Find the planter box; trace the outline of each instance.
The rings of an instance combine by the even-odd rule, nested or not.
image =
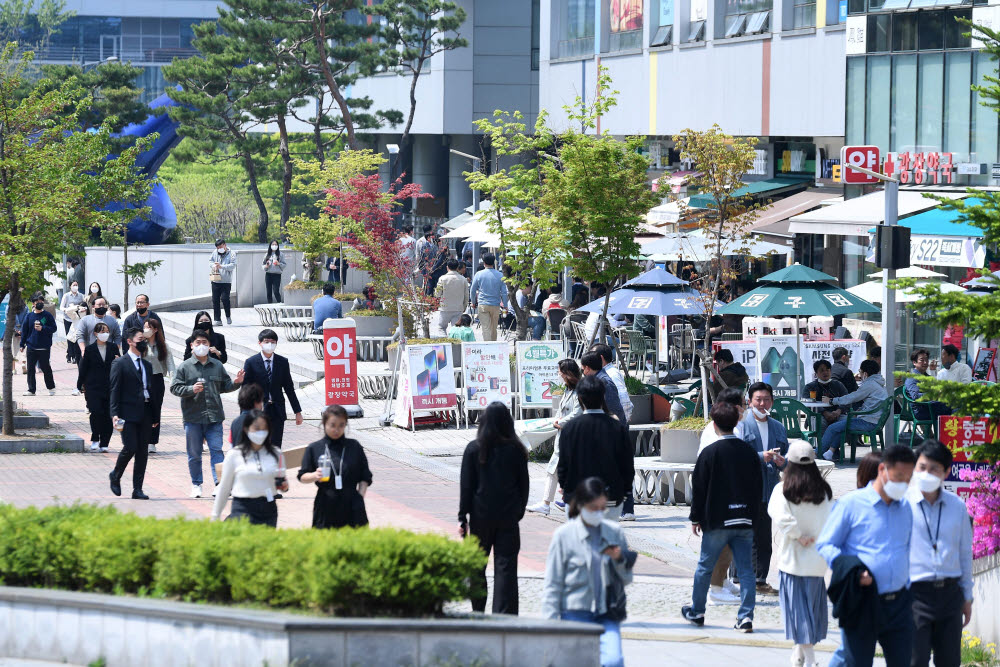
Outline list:
[[[33,429],[46,428],[50,425],[49,418],[42,412],[30,412],[26,415],[15,415],[13,420],[15,430],[20,429]],[[0,413],[0,427],[3,423],[3,415]]]
[[[286,287],[281,290],[284,305],[292,306],[311,306],[314,297],[322,293],[320,290],[306,289],[290,289]]]
[[[982,639],[983,643],[1000,643],[1000,606],[996,603],[1000,595],[1000,552],[973,561],[973,593],[974,599],[972,619],[966,629],[973,635]]]
[[[395,330],[396,326],[394,318],[386,316],[355,316],[356,330],[356,336],[391,336]]]
[[[402,619],[342,619],[119,596],[40,589],[0,587],[0,656],[81,664],[102,660],[110,667],[125,665],[205,665],[295,667],[354,665],[463,665],[502,666],[547,665],[573,667],[598,667],[600,626],[593,624],[474,614],[464,618]]]
[[[633,407],[632,415],[629,421],[630,424],[647,424],[652,423],[653,419],[652,398],[652,394],[631,395],[630,393],[629,398],[632,401]]]
[[[697,459],[698,449],[700,441],[701,431],[695,431],[661,428],[660,434],[661,454],[661,460],[670,463],[677,463],[694,464]]]

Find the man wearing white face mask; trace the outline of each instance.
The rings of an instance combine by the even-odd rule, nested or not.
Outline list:
[[[913,525],[910,548],[910,575],[915,629],[912,667],[927,667],[933,650],[935,667],[958,667],[961,662],[961,629],[971,621],[973,599],[972,580],[972,524],[965,504],[959,496],[940,487],[950,471],[953,457],[949,449],[936,440],[927,439],[915,451],[918,457],[914,475],[917,489],[911,489],[908,499],[912,511]]]
[[[301,407],[296,394],[287,358],[275,354],[278,337],[277,333],[270,329],[263,329],[258,336],[261,353],[248,358],[244,365],[244,383],[257,384],[264,389],[264,411],[270,419],[271,441],[276,448],[280,449],[282,445],[284,428],[287,417],[284,395],[287,395],[295,417],[296,426],[304,423]]]
[[[910,667],[913,644],[913,617],[909,587],[911,534],[914,522],[910,506],[904,501],[917,457],[908,447],[893,445],[886,448],[875,479],[865,487],[848,493],[837,501],[816,543],[817,549],[834,571],[830,586],[830,598],[834,603],[833,614],[840,619],[842,644],[830,665],[870,666],[873,662],[876,641],[881,645],[888,667]]]
[[[819,359],[813,365],[816,379],[805,386],[804,393],[812,400],[823,400],[827,398],[831,399],[845,395],[849,392],[842,383],[832,377],[832,365],[827,359]],[[822,411],[825,422],[829,424],[838,420],[843,415],[843,409],[836,407],[831,407]]]

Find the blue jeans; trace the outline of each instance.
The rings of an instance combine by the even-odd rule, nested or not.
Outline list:
[[[845,414],[835,422],[827,425],[822,437],[820,457],[830,448],[839,448],[841,438],[847,427],[847,417]],[[876,431],[877,423],[855,418],[852,423],[852,430],[861,431],[868,433],[873,433]]]
[[[624,660],[621,641],[620,626],[618,622],[610,620],[603,616],[598,616],[592,611],[575,611],[571,610],[560,613],[563,620],[592,623],[603,625],[604,631],[600,638],[600,659],[602,667],[624,667]]]
[[[546,322],[544,318],[540,316],[529,316],[528,321],[528,326],[532,332],[532,338],[535,340],[541,340],[544,334]]]
[[[189,472],[193,485],[201,485],[203,481],[202,458],[202,442],[207,443],[210,454],[211,471],[214,482],[218,482],[214,464],[223,462],[224,456],[222,451],[223,433],[222,422],[204,424],[184,422]]]
[[[913,647],[914,625],[912,611],[912,597],[910,591],[904,588],[900,590],[895,600],[891,601],[882,600],[879,618],[880,622],[878,630],[867,627],[860,627],[848,629],[841,628],[842,643],[830,660],[829,667],[857,666],[861,667],[873,665],[876,641],[881,645],[887,667],[910,667]]]
[[[702,535],[700,556],[694,579],[692,598],[692,611],[696,614],[704,614],[712,574],[720,554],[725,546],[730,546],[740,583],[741,602],[737,615],[738,621],[746,618],[753,619],[756,591],[756,579],[752,563],[753,531],[750,527],[738,529],[719,529],[704,531]]]

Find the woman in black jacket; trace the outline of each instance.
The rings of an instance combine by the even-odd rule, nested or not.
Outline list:
[[[300,483],[316,483],[317,493],[314,501],[312,527],[317,528],[337,528],[347,526],[364,526],[369,524],[363,498],[372,482],[372,475],[363,449],[359,442],[345,437],[348,418],[346,410],[341,405],[330,405],[321,413],[325,437],[309,445],[304,453],[298,476]]]
[[[228,358],[226,347],[225,338],[222,334],[215,332],[210,314],[205,311],[201,311],[196,315],[194,329],[208,331],[210,338],[210,356],[218,359],[221,363],[225,364]],[[191,345],[194,339],[193,334],[185,341],[184,352],[184,360],[188,359],[192,356]]]
[[[529,481],[526,449],[515,433],[513,419],[507,406],[495,401],[489,405],[480,419],[476,439],[468,444],[463,455],[460,483],[459,534],[463,537],[469,533],[477,537],[481,547],[487,553],[494,552],[494,584],[493,613],[518,614],[517,560],[520,547],[519,521],[524,515],[529,495]],[[486,611],[486,577],[484,569],[479,577],[479,587],[483,596],[471,599],[474,611]]]
[[[86,404],[90,414],[90,422],[92,431],[90,451],[106,452],[114,429],[111,421],[110,404],[110,371],[112,363],[120,354],[118,346],[109,341],[110,333],[108,325],[99,321],[94,327],[96,341],[85,348],[79,367],[78,385],[85,396]]]

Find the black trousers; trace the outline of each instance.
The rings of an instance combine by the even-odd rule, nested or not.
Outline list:
[[[35,379],[36,366],[42,370],[45,385],[47,389],[54,389],[55,385],[50,364],[50,356],[51,348],[45,349],[34,349],[29,347],[26,349],[27,371],[27,378],[28,390],[33,393],[36,391],[36,377]]]
[[[151,429],[153,408],[151,402],[146,402],[143,417],[141,421],[126,422],[121,433],[123,448],[118,457],[114,470],[115,477],[120,480],[128,464],[134,457],[133,474],[133,490],[142,490],[144,478],[148,457],[148,448]]]
[[[67,361],[71,363],[79,363],[81,356],[78,342],[71,342],[67,340]],[[69,330],[73,325],[73,323],[67,320],[63,320],[64,328],[64,334],[68,334]]]
[[[108,447],[113,431],[110,410],[110,401],[109,390],[100,391],[90,390],[85,394],[92,434],[90,442],[99,442],[101,447]]]
[[[275,501],[267,501],[266,497],[248,498],[239,498],[233,497],[232,502],[231,513],[225,520],[247,519],[252,524],[276,527],[277,521],[277,505]]]
[[[265,273],[265,285],[267,297],[267,300],[269,304],[274,302],[281,303],[282,300],[280,290],[281,273]],[[272,299],[272,291],[273,293],[273,302]]]
[[[772,555],[772,520],[767,511],[767,503],[761,503],[760,511],[754,522],[753,528],[754,534],[754,541],[752,557],[757,583],[765,583],[769,572],[769,568]]]
[[[963,623],[962,608],[964,604],[964,595],[958,581],[950,581],[939,588],[932,582],[914,582],[911,586],[913,601],[914,637],[911,667],[928,667],[932,651],[935,667],[959,667],[961,660],[961,639]]]
[[[215,321],[221,321],[220,304],[224,307],[227,318],[231,316],[230,293],[232,284],[228,282],[212,282],[212,298],[214,318]]]
[[[151,428],[149,444],[158,444],[159,440],[161,413],[162,405],[165,393],[165,387],[164,376],[161,374],[153,373],[149,378],[150,401],[153,407],[152,413],[152,424],[157,424]]]
[[[517,522],[477,521],[475,517],[470,518],[470,532],[479,539],[480,546],[488,556],[492,549],[494,560],[494,584],[492,612],[514,615],[518,614],[517,560],[520,547],[519,527]],[[474,583],[480,586],[483,593],[482,597],[471,599],[473,611],[484,612],[486,605],[486,572],[484,568]]]
[[[850,667],[872,665],[875,653],[876,642],[881,646],[887,667],[906,667],[910,666],[914,640],[913,633],[912,599],[910,591],[904,588],[897,592],[891,601],[882,595],[880,601],[880,617],[877,629],[867,626],[852,628],[841,628],[842,644],[842,651],[837,654],[843,657],[843,662],[836,662]]]
[[[277,448],[281,450],[283,439],[283,435],[286,419],[277,419],[272,416],[270,422],[270,436],[272,444]]]

